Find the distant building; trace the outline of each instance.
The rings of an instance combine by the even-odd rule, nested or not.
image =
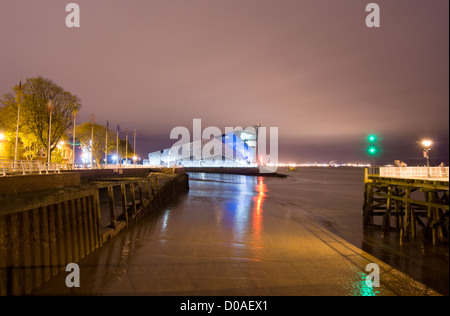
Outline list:
[[[178,165],[188,167],[224,167],[251,166],[256,163],[257,128],[242,130],[238,129],[214,138],[210,140],[204,140],[183,144],[177,148],[173,147],[150,153],[147,163],[154,166],[171,166]]]

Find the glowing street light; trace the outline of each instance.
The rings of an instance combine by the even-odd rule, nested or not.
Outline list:
[[[433,143],[432,141],[427,139],[422,141],[423,148],[424,146],[423,152],[424,156],[427,160],[427,164],[428,176],[430,179],[431,175],[430,169],[429,156],[429,152]]]
[[[422,143],[423,146],[429,149],[430,149],[430,148],[433,143],[431,140],[423,140]]]
[[[3,141],[6,137],[3,133],[0,133],[0,141]]]

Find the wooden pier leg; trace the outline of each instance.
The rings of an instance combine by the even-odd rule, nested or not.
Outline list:
[[[22,282],[21,278],[20,267],[20,263],[19,250],[20,252],[19,237],[20,234],[19,229],[19,223],[18,214],[11,214],[7,216],[9,219],[7,226],[8,243],[9,253],[7,257],[9,257],[8,268],[8,273],[7,280],[9,280],[8,288],[8,295],[21,295],[20,288]]]
[[[156,186],[156,190],[159,202],[159,206],[163,205],[162,204],[161,195],[161,188],[160,188],[158,176],[156,176],[155,179]]]
[[[79,198],[76,200],[76,204],[77,226],[78,243],[79,251],[79,259],[80,259],[84,258],[86,254],[85,243],[85,231],[83,215],[82,208],[83,208],[82,204],[82,200],[83,199]]]
[[[34,272],[34,278],[33,288],[37,288],[42,284],[43,280],[43,273],[41,252],[42,244],[41,236],[42,232],[40,222],[40,213],[39,209],[35,209],[31,211],[32,235],[32,253]]]
[[[49,204],[48,209],[49,230],[50,252],[51,275],[52,277],[58,273],[58,261],[56,239],[57,241],[56,230],[56,205],[50,205]]]
[[[65,233],[63,227],[63,207],[62,203],[58,203],[56,206],[55,212],[56,236],[56,248],[57,252],[58,272],[64,267],[65,267],[65,256],[66,258],[65,251],[64,243],[65,241]]]
[[[129,225],[128,215],[127,206],[127,202],[126,185],[122,183],[121,188],[122,208],[123,212],[122,215],[126,224],[127,228]]]
[[[72,262],[75,263],[81,258],[80,251],[79,243],[80,245],[79,236],[79,227],[77,223],[78,219],[77,212],[76,200],[71,200],[69,204],[70,204],[70,210],[69,214],[70,220],[70,228],[72,235],[71,239],[72,247]]]
[[[147,199],[149,203],[149,206],[151,201],[151,196],[149,186],[149,181],[147,178],[144,182],[144,188]]]
[[[130,191],[133,214],[133,217],[137,216],[136,196],[135,192],[135,188],[134,183],[130,183]]]
[[[373,187],[371,183],[365,183],[365,203],[363,213],[363,228],[365,231],[368,227],[371,220],[371,214],[373,210]]]
[[[100,199],[99,190],[96,190],[96,191],[93,196],[93,223],[94,241],[95,241],[94,245],[95,249],[99,247],[103,244],[103,238],[101,228],[101,216]]]
[[[30,293],[33,289],[34,278],[33,275],[34,273],[32,253],[32,238],[31,215],[31,211],[26,211],[19,214],[22,218],[21,223],[22,221],[21,235],[23,240],[22,247],[22,257],[23,275],[22,294],[26,294]]]
[[[140,205],[141,211],[145,206],[143,193],[143,189],[142,180],[139,180],[138,183],[138,192],[140,201]]]
[[[96,242],[95,241],[96,235],[94,231],[95,227],[94,212],[95,207],[94,204],[94,198],[91,194],[90,196],[86,197],[87,203],[87,216],[86,216],[88,232],[88,239],[89,253],[95,250],[96,246]]]
[[[87,197],[82,197],[81,199],[80,197],[81,203],[81,220],[83,228],[83,234],[84,248],[85,252],[83,257],[84,257],[90,253],[90,244],[89,235],[88,214],[89,213],[87,207],[88,200],[87,202]]]
[[[0,216],[0,281],[1,279],[0,286],[0,296],[5,296],[8,294],[7,283],[8,278],[7,271],[7,234],[7,229],[6,216]]]
[[[386,205],[386,212],[383,217],[383,237],[388,237],[390,232],[391,213],[392,203],[392,188],[390,185],[388,188],[388,193]]]
[[[41,265],[43,268],[43,281],[48,281],[50,278],[50,261],[49,238],[49,231],[48,214],[47,207],[41,207],[39,210],[39,216],[41,235]]]
[[[409,217],[411,214],[411,203],[407,200],[409,200],[411,195],[411,191],[410,189],[406,189],[405,194],[405,198],[407,199],[405,202],[404,218],[403,225],[404,223],[403,228],[401,232],[400,244],[402,245],[408,243],[409,239],[410,229],[410,222]]]
[[[70,212],[69,201],[66,201],[62,204],[64,205],[63,210],[63,225],[64,237],[65,259],[65,266],[69,263],[73,263],[73,259],[72,254],[73,256],[72,248],[74,244],[73,243],[73,232],[71,228],[70,219]]]
[[[114,187],[109,185],[108,190],[109,205],[110,211],[110,225],[114,230],[117,228],[117,224],[115,214],[115,210],[114,191],[113,193]]]
[[[397,200],[395,200],[394,205],[394,210],[396,217],[396,228],[399,229],[401,228],[401,201]],[[402,195],[402,191],[397,187],[396,186],[394,191],[396,196],[398,197]]]

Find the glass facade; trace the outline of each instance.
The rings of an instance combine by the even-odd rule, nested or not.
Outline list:
[[[172,166],[177,165],[189,167],[231,167],[256,166],[257,127],[249,127],[244,130],[241,128],[236,128],[231,131],[211,139],[192,142],[155,152],[149,154],[148,164],[155,166]]]

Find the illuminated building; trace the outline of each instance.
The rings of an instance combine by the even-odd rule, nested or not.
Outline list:
[[[156,166],[171,166],[178,165],[188,167],[232,167],[255,166],[256,160],[257,128],[253,128],[243,130],[239,129],[223,134],[212,139],[202,140],[184,144],[178,147],[174,147],[155,152],[149,154],[149,160],[148,164]]]

